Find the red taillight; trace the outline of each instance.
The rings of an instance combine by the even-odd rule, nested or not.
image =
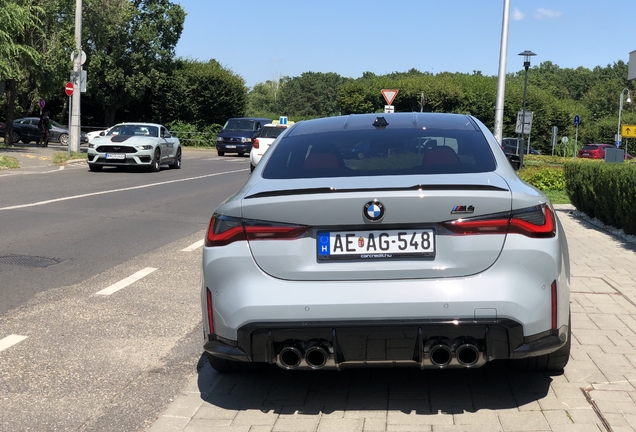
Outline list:
[[[213,313],[212,295],[210,290],[206,287],[207,305],[207,310],[209,329],[209,334],[214,334]]]
[[[258,149],[259,149],[259,140],[257,139],[255,139],[253,144],[253,148]]]
[[[557,313],[558,309],[557,308],[557,285],[556,280],[552,282],[551,287],[551,299],[552,325],[552,329],[557,329]]]
[[[476,218],[462,219],[441,223],[444,227],[457,234],[467,235],[484,234],[501,234],[514,233],[536,238],[547,238],[556,236],[556,225],[554,219],[554,215],[551,209],[548,205],[542,205],[524,209],[516,210],[511,213],[500,213]]]
[[[221,216],[215,214],[211,219],[205,241],[206,247],[215,246],[221,246],[229,244],[236,241],[249,240],[262,240],[273,239],[280,240],[297,238],[303,235],[307,231],[307,227],[303,226],[262,221],[246,220],[236,218]]]

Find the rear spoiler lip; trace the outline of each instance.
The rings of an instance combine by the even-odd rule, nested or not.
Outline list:
[[[309,188],[297,189],[275,190],[259,192],[245,196],[244,199],[249,199],[282,196],[307,195],[335,193],[349,193],[372,192],[387,192],[416,190],[425,190],[429,191],[436,190],[487,190],[494,191],[509,192],[509,189],[507,189],[491,185],[459,184],[424,185],[420,184],[406,187],[370,188],[339,189],[331,187]]]

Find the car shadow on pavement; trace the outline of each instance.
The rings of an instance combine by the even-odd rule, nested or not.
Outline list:
[[[571,211],[565,212],[572,217],[573,221],[585,229],[607,234],[612,236],[624,249],[632,252],[636,252],[636,236],[631,235],[619,234],[618,229],[604,224],[595,218],[593,222],[584,218],[577,214],[579,212]]]
[[[472,413],[481,410],[514,409],[540,400],[548,394],[552,380],[551,374],[517,370],[507,361],[492,361],[480,368],[470,369],[432,369],[390,368],[356,369],[340,371],[285,371],[273,365],[258,373],[219,374],[211,368],[204,355],[199,363],[198,389],[209,409],[234,411],[253,410],[283,414],[329,414],[339,411],[387,411],[411,415],[426,415]]]

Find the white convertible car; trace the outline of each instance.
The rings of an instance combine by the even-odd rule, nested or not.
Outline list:
[[[107,133],[90,140],[88,148],[88,164],[91,171],[99,171],[105,166],[125,167],[136,166],[146,166],[151,171],[156,172],[160,170],[161,165],[168,164],[170,168],[180,169],[181,165],[182,152],[179,139],[172,136],[165,126],[152,123],[120,123],[109,129]]]

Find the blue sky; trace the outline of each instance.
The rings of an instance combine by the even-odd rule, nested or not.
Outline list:
[[[373,0],[268,1],[246,0],[172,0],[184,8],[187,13],[183,34],[176,48],[176,55],[203,61],[214,59],[245,79],[248,86],[283,76],[298,76],[305,72],[335,72],[342,76],[359,78],[366,70],[380,75],[396,71],[403,72],[412,68],[433,73],[481,71],[485,75],[498,75],[504,0]],[[529,49],[538,55],[532,59],[532,66],[549,60],[563,68],[606,66],[620,60],[627,62],[631,51],[636,50],[636,29],[632,18],[636,8],[635,0],[510,0],[507,73],[521,70],[523,61],[517,54]]]

